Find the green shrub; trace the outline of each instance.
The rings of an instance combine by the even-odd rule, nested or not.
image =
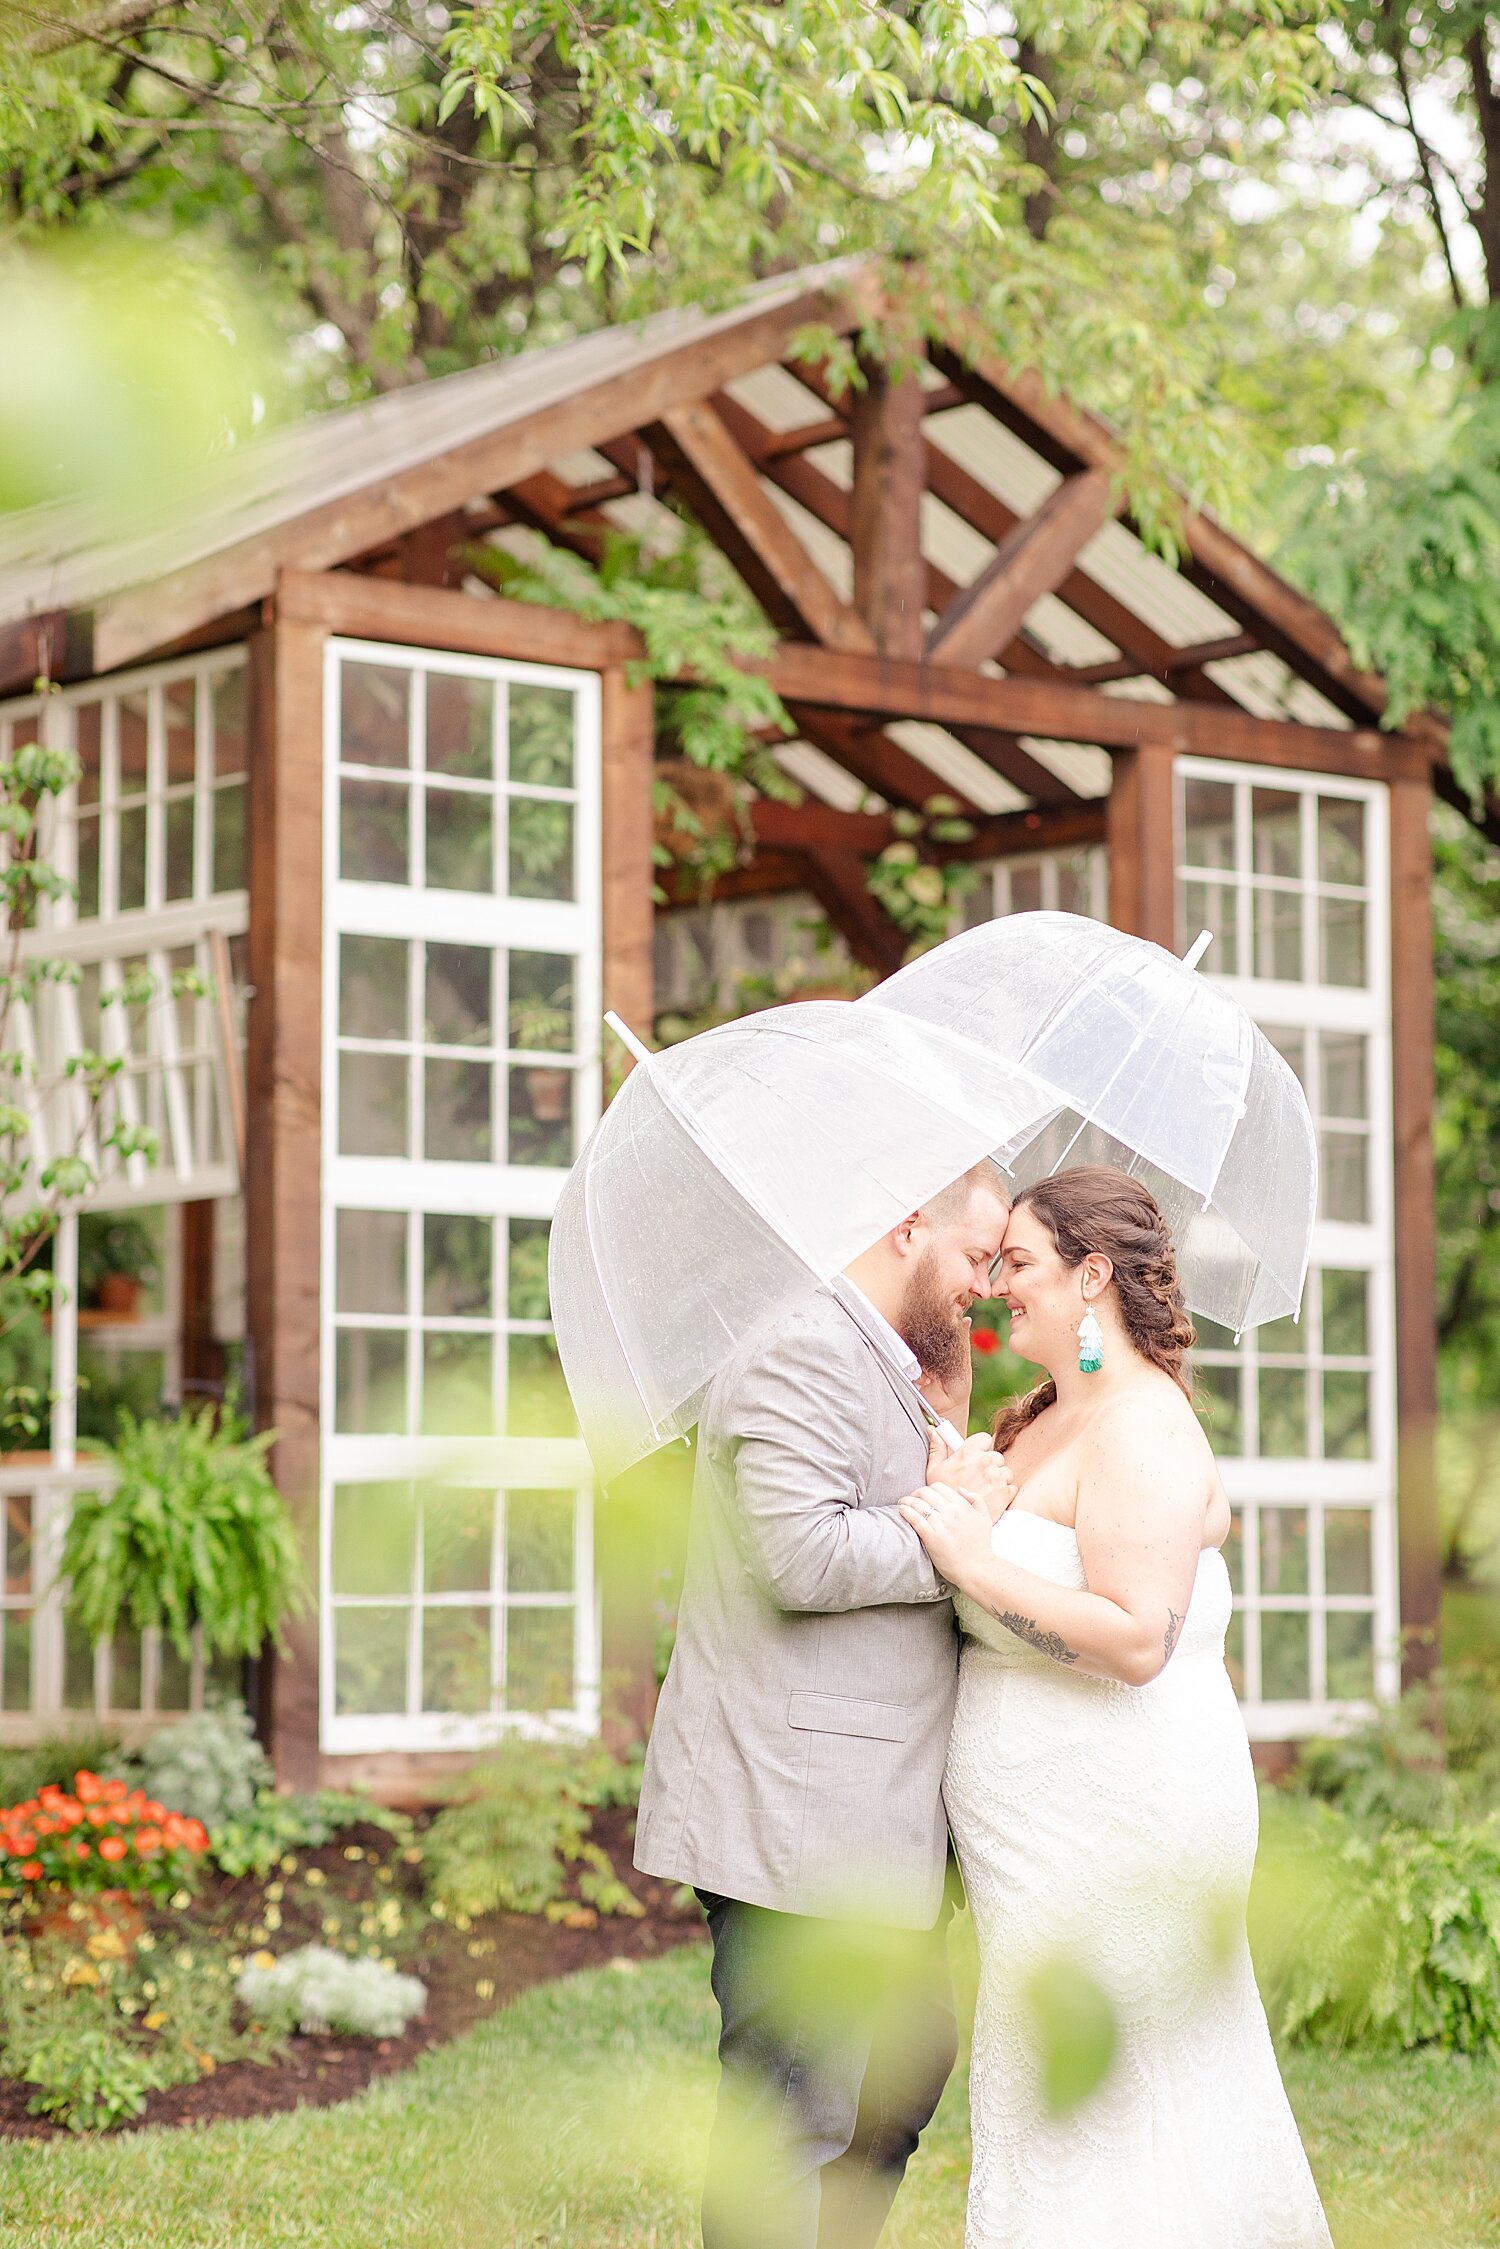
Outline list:
[[[152,1796],[196,1816],[210,1831],[220,1828],[230,1817],[252,1811],[259,1791],[270,1786],[273,1778],[271,1764],[255,1735],[253,1723],[242,1702],[232,1702],[176,1720],[151,1736],[138,1754],[144,1786]]]
[[[134,1778],[134,1765],[124,1752],[119,1735],[107,1728],[84,1726],[77,1730],[48,1736],[37,1743],[0,1749],[0,1804],[14,1804],[36,1796],[43,1786],[53,1785],[71,1788],[77,1771],[85,1768],[106,1777]]]
[[[233,1879],[249,1874],[263,1878],[284,1854],[305,1848],[318,1849],[340,1831],[360,1825],[375,1825],[405,1844],[413,1832],[411,1819],[360,1795],[328,1790],[305,1794],[285,1795],[261,1788],[250,1807],[231,1816],[211,1833],[210,1856],[222,1872]]]
[[[1500,1812],[1500,1681],[1491,1668],[1473,1662],[1447,1668],[1415,1686],[1361,1727],[1338,1737],[1309,1742],[1301,1753],[1292,1786],[1336,1806],[1358,1821],[1447,1830]]]
[[[1388,1826],[1377,1833],[1327,1805],[1270,1796],[1265,1805],[1261,1852],[1250,1916],[1252,1951],[1273,2029],[1280,2037],[1325,2046],[1434,2046],[1500,2058],[1500,1818],[1448,1832]]]
[[[28,2104],[28,2114],[52,2118],[72,2131],[106,2130],[140,2114],[148,2093],[176,2081],[157,2056],[100,2019],[55,2027],[37,2043],[6,2049],[6,2068],[39,2089]]]
[[[605,1914],[639,1915],[643,1909],[616,1873],[607,1853],[588,1837],[592,1811],[628,1800],[639,1790],[639,1767],[633,1760],[619,1761],[600,1745],[540,1743],[512,1736],[456,1785],[455,1801],[438,1814],[425,1838],[424,1856],[430,1896],[443,1910],[477,1915],[501,1909],[558,1918],[571,1909],[565,1897],[570,1874],[584,1903]]]
[[[295,2028],[314,2033],[334,2031],[376,2039],[402,2036],[409,2022],[426,2008],[426,1988],[418,1978],[399,1974],[371,1959],[353,1959],[324,1946],[308,1944],[274,1961],[251,1960],[242,1970],[236,1988],[242,2004],[257,2020],[275,2028]]]

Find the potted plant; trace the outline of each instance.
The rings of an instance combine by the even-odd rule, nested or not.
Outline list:
[[[148,1227],[138,1218],[122,1214],[88,1222],[82,1231],[79,1256],[79,1286],[82,1297],[93,1306],[122,1320],[139,1317],[139,1302],[144,1285],[156,1276],[156,1243]]]
[[[67,1529],[61,1564],[69,1610],[95,1643],[111,1640],[121,1624],[137,1632],[155,1626],[167,1633],[183,1659],[190,1657],[194,1629],[200,1630],[206,1654],[252,1657],[269,1641],[283,1648],[282,1622],[307,1601],[305,1574],[291,1517],[265,1463],[272,1433],[253,1437],[233,1414],[207,1405],[170,1419],[139,1418],[122,1408],[118,1439],[97,1456],[114,1474],[107,1487],[79,1495]]]

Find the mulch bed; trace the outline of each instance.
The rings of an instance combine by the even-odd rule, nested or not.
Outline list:
[[[619,1959],[647,1960],[682,1944],[706,1941],[702,1917],[695,1904],[684,1904],[675,1885],[640,1875],[631,1868],[634,1814],[616,1808],[597,1813],[592,1830],[644,1909],[643,1917],[599,1916],[590,1927],[507,1913],[486,1916],[461,1929],[444,1919],[431,1919],[400,1963],[403,1972],[418,1975],[428,1988],[427,2008],[402,2037],[382,2040],[297,2034],[276,2063],[227,2061],[192,2084],[151,2093],[141,2116],[121,2130],[203,2123],[337,2104],[363,2091],[371,2082],[407,2068],[427,2049],[455,2039],[532,1986]],[[398,1869],[397,1886],[413,1899],[421,1892],[421,1869],[392,1858],[391,1838],[372,1826],[344,1830],[324,1848],[297,1852],[299,1884],[313,1868],[325,1877],[319,1901],[304,1899],[301,1916],[290,1908],[274,1943],[278,1953],[320,1937],[309,1907],[358,1897],[363,1869],[376,1853]],[[262,1884],[221,1879],[206,1885],[192,1908],[197,1927],[208,1916],[227,1929],[253,1912]],[[35,2087],[14,2079],[0,2079],[0,2140],[66,2137],[65,2128],[25,2113]],[[367,1858],[350,1863],[351,1845]]]

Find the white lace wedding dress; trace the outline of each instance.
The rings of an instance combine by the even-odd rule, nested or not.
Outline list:
[[[1257,1841],[1257,1802],[1245,1730],[1222,1659],[1231,1592],[1223,1557],[1206,1550],[1174,1655],[1159,1679],[1140,1689],[1086,1678],[1032,1649],[962,1597],[957,1604],[966,1639],[944,1795],[979,1939],[981,1971],[971,2079],[973,2153],[966,2249],[1330,2249],[1330,2236],[1279,2074],[1244,1935],[1243,1912]],[[1028,1981],[1037,1966],[1062,1952],[1081,1963],[1109,1993],[1118,2023],[1114,2062],[1100,2087],[1073,2111],[1053,2117],[1044,2103]],[[1029,1571],[1081,1589],[1086,1582],[1075,1532],[1057,1522],[1012,1508],[995,1527],[995,1549]]]

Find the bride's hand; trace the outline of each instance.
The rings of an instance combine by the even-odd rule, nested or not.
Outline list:
[[[1005,1460],[994,1451],[991,1436],[983,1433],[969,1437],[958,1452],[951,1452],[940,1435],[933,1434],[926,1474],[927,1484],[944,1486],[978,1498],[986,1508],[991,1524],[998,1520],[1014,1499],[1014,1486]]]
[[[966,1492],[930,1483],[899,1503],[899,1510],[918,1535],[939,1575],[963,1590],[969,1590],[991,1560],[993,1523],[982,1500]]]

